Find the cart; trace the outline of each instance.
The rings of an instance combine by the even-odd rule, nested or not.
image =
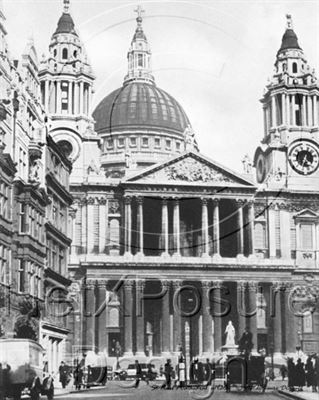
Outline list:
[[[47,395],[48,400],[52,400],[54,395],[53,378],[48,376],[43,379],[43,350],[42,346],[32,340],[26,339],[0,339],[0,356],[1,372],[2,378],[0,384],[0,390],[4,395],[4,397],[12,397],[16,400],[21,399],[22,392],[29,394],[32,400],[39,400],[40,394]]]
[[[226,364],[225,385],[226,392],[230,392],[232,384],[240,387],[246,391],[251,391],[254,387],[258,387],[262,389],[262,392],[265,392],[267,385],[267,381],[265,373],[265,360],[263,356],[250,356],[239,355],[237,356],[228,356]]]

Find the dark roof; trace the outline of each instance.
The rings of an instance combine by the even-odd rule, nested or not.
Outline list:
[[[73,20],[70,14],[68,13],[63,13],[58,22],[57,28],[54,34],[54,35],[62,33],[71,33],[77,36],[78,36],[75,30],[75,25]]]
[[[112,132],[115,130],[144,130],[153,129],[171,131],[178,133],[184,133],[185,129],[190,123],[188,118],[182,107],[174,98],[154,84],[138,81],[134,81],[126,84],[111,93],[102,100],[93,113],[93,117],[96,121],[95,125],[95,129],[98,133],[107,132]]]
[[[288,49],[301,49],[298,43],[298,39],[293,29],[287,28],[282,38],[282,43],[280,48],[278,52]]]

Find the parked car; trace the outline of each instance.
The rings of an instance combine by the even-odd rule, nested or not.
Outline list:
[[[148,370],[148,364],[144,363],[140,363],[140,365],[142,373],[141,379],[144,380],[147,378],[151,380],[152,380],[156,379],[157,375],[157,372],[154,364],[151,364],[152,372],[151,376],[147,376],[149,375]],[[129,364],[128,367],[125,372],[125,379],[129,380],[130,379],[136,379],[136,369],[135,364]]]
[[[33,340],[25,339],[0,339],[0,360],[2,377],[0,391],[4,393],[4,397],[12,397],[16,400],[21,399],[22,392],[29,395],[32,400],[39,400],[41,394],[46,395],[48,400],[52,400],[54,395],[54,389],[52,376],[43,377],[43,350],[42,346]]]

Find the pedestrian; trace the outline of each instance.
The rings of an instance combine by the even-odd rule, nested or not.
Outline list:
[[[154,375],[153,368],[151,363],[148,363],[147,366],[147,371],[145,380],[147,384],[148,385],[149,385],[149,381],[153,380],[154,379]]]
[[[62,388],[65,388],[67,384],[68,378],[68,368],[64,362],[65,361],[61,361],[61,363],[59,367],[59,381],[61,382]]]
[[[305,366],[305,374],[307,387],[312,387],[313,389],[315,384],[314,377],[314,366],[312,358],[312,356],[308,356]]]
[[[179,358],[177,366],[177,376],[179,384],[179,387],[185,387],[186,383],[186,368],[184,358],[182,354]]]
[[[288,358],[287,363],[287,368],[288,382],[288,386],[290,392],[294,391],[295,381],[295,366],[292,358]]]
[[[304,364],[301,360],[300,358],[299,358],[295,367],[295,386],[297,386],[299,391],[303,391],[303,386],[305,386],[305,375]]]
[[[81,388],[83,376],[83,372],[80,364],[77,364],[74,371],[74,383],[76,390],[80,390]]]
[[[171,360],[169,359],[167,359],[167,361],[164,366],[165,382],[165,388],[167,389],[171,389],[171,385],[172,371]]]
[[[281,364],[280,371],[282,377],[282,381],[284,381],[287,373],[287,368],[285,364],[283,364],[282,366]]]
[[[248,327],[246,327],[239,341],[239,349],[240,353],[243,353],[248,357],[253,347],[252,337],[252,333],[249,331]]]
[[[136,373],[135,388],[138,388],[140,381],[142,377],[142,370],[140,365],[138,361],[139,360],[135,360],[135,369]]]
[[[4,385],[3,372],[2,365],[0,362],[0,400],[4,400],[5,396],[4,389]]]
[[[206,362],[203,366],[204,374],[204,381],[208,382],[207,383],[207,385],[210,385],[213,378],[213,372],[214,374],[213,366],[210,362],[208,358],[207,357]]]

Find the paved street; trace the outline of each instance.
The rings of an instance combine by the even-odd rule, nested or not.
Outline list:
[[[60,396],[56,399],[63,400],[80,399],[91,400],[108,398],[113,399],[127,399],[131,400],[136,399],[147,400],[151,399],[158,400],[168,400],[205,399],[205,398],[212,399],[239,399],[243,400],[248,399],[256,399],[271,400],[280,398],[272,389],[267,390],[265,394],[263,394],[257,389],[250,393],[245,393],[239,390],[232,389],[231,393],[227,393],[223,390],[218,388],[209,396],[207,390],[200,390],[192,391],[188,389],[184,390],[179,389],[175,390],[163,390],[159,388],[155,389],[151,386],[147,386],[143,381],[140,387],[136,389],[130,387],[126,388],[119,386],[123,382],[110,382],[104,389],[94,389],[77,393],[72,393],[66,396]]]

